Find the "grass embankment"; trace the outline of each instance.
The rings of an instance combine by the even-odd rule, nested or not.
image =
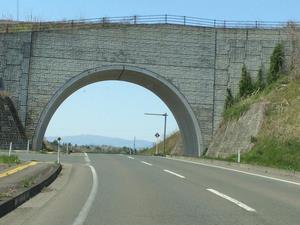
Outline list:
[[[0,155],[0,164],[16,164],[20,163],[20,161],[18,157],[18,156],[13,155],[9,156],[5,155]]]
[[[176,131],[167,136],[166,141],[166,150],[165,154],[169,155],[171,152],[173,150],[180,139],[180,132],[178,131]],[[156,150],[156,145],[155,145],[151,148],[150,148],[139,151],[139,154],[144,155],[154,155]],[[161,141],[158,145],[158,149],[160,154],[163,154],[163,141]]]
[[[57,30],[78,29],[96,29],[106,27],[121,26],[131,25],[127,23],[115,22],[111,22],[107,20],[102,20],[97,22],[93,21],[78,21],[74,20],[76,21],[64,21],[42,22],[12,22],[8,21],[7,23],[0,23],[0,33],[12,33],[19,32],[38,31]]]
[[[289,79],[286,75],[276,82],[269,86],[262,92],[251,96],[235,104],[224,112],[224,121],[226,121],[239,118],[250,106],[252,104],[256,102],[269,102],[267,109],[265,118],[258,136],[252,139],[254,146],[249,152],[242,155],[241,160],[242,163],[246,163],[285,169],[300,171],[300,79]],[[236,161],[236,156],[231,156],[225,160]]]

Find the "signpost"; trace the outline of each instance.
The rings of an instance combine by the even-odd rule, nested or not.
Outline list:
[[[145,115],[149,115],[160,116],[164,116],[164,133],[163,148],[163,153],[165,156],[166,150],[166,131],[167,119],[167,115],[168,117],[167,113],[162,114],[154,113],[145,113]]]
[[[60,144],[61,138],[59,137],[57,138],[58,144],[58,149],[57,153],[58,151],[57,159],[57,163],[60,164]]]
[[[156,145],[156,151],[155,155],[158,155],[159,151],[158,151],[159,137],[160,137],[159,133],[156,133],[155,136],[157,138]]]

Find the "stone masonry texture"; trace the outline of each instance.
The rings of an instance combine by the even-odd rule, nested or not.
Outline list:
[[[0,149],[9,149],[10,143],[11,141],[13,145],[12,144],[13,149],[25,149],[27,140],[25,134],[24,129],[19,119],[18,114],[10,98],[5,96],[5,97],[0,95]]]
[[[90,29],[78,29],[7,33],[0,34],[0,75],[3,79],[5,90],[11,98],[17,110],[21,122],[24,126],[27,137],[31,139],[33,135],[42,111],[53,95],[66,81],[85,70],[106,65],[123,64],[135,66],[152,71],[167,79],[171,83],[184,95],[194,112],[199,124],[203,138],[203,148],[207,147],[212,137],[213,133],[218,127],[222,117],[226,88],[230,87],[235,95],[238,91],[238,86],[242,67],[244,63],[254,79],[260,67],[266,72],[269,65],[269,59],[275,45],[279,42],[283,42],[287,58],[292,53],[292,45],[284,29],[233,29],[199,27],[164,24],[166,25],[111,25]]]

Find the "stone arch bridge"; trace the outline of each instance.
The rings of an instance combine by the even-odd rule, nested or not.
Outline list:
[[[0,81],[2,88],[11,97],[27,137],[31,141],[33,150],[41,148],[42,140],[49,121],[56,109],[71,93],[88,84],[99,81],[108,80],[118,80],[131,82],[142,86],[152,91],[164,101],[173,113],[181,131],[186,155],[200,155],[208,145],[221,120],[226,90],[229,86],[236,95],[242,67],[244,63],[254,78],[261,67],[266,71],[269,63],[269,59],[274,47],[279,42],[283,42],[287,57],[292,51],[292,45],[285,30],[281,28],[266,29],[208,26],[191,26],[186,24],[186,17],[183,24],[141,24],[105,23],[88,26],[76,25],[73,21],[68,29],[56,27],[49,29],[34,29],[18,31],[10,31],[12,25],[6,27],[5,31],[0,34]],[[9,137],[1,142],[8,142]],[[0,129],[0,133],[5,131]]]

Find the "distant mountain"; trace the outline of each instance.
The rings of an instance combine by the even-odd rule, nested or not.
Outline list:
[[[108,137],[96,135],[78,135],[74,136],[67,136],[61,137],[63,143],[70,143],[80,145],[108,145],[116,147],[133,147],[133,140],[129,140],[118,138]],[[153,143],[149,141],[145,140],[136,140],[136,148],[138,149],[148,147],[152,147]],[[47,140],[52,142],[54,140],[58,138],[56,137],[46,137]]]

